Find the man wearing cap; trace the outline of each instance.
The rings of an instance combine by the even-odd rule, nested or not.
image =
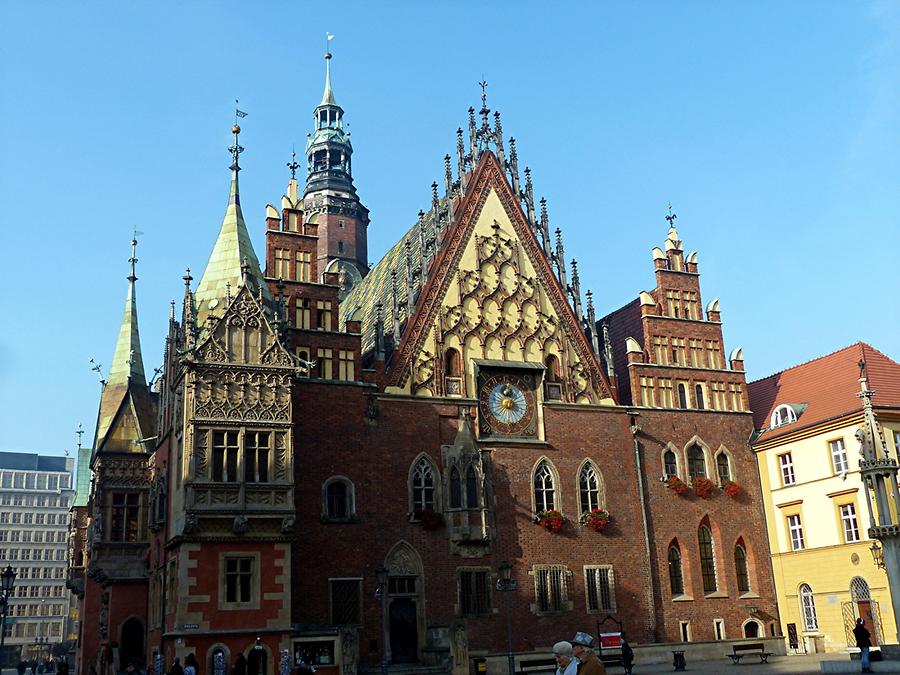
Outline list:
[[[556,675],[576,675],[579,663],[574,657],[572,644],[566,641],[560,641],[553,645],[553,653],[557,663]]]
[[[606,671],[603,665],[599,660],[593,650],[594,640],[590,634],[582,632],[577,632],[572,642],[573,652],[576,658],[579,663],[577,671],[577,675],[606,675]]]

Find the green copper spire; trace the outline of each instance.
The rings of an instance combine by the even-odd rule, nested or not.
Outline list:
[[[326,52],[325,56],[326,68],[326,74],[325,87],[322,99],[319,105],[321,106],[328,105],[336,106],[337,104],[333,94],[330,75],[330,63],[332,56],[331,52]]]
[[[248,278],[255,293],[262,289],[264,297],[272,299],[263,280],[259,262],[252,245],[241,210],[238,180],[239,165],[238,158],[243,149],[239,144],[240,127],[236,124],[232,128],[234,143],[229,149],[233,157],[231,183],[228,203],[222,225],[205,270],[194,295],[197,315],[197,325],[202,329],[206,318],[212,314],[219,316],[223,312],[230,288],[234,293],[244,282],[242,264],[246,261],[248,268]]]
[[[129,282],[125,305],[124,314],[108,378],[108,386],[127,385],[130,381],[141,385],[146,385],[140,344],[135,293],[136,271],[136,251],[137,241],[135,237],[131,242],[132,248],[132,255],[129,261],[131,265],[131,273],[128,277]]]

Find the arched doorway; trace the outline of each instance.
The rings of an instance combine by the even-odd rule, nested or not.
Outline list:
[[[135,617],[130,617],[121,625],[120,632],[119,666],[122,671],[130,664],[138,666],[143,666],[145,661],[144,650],[144,625],[142,621]]]
[[[387,606],[387,619],[389,632],[390,662],[400,664],[418,662],[425,624],[422,599],[424,592],[422,581],[422,562],[416,551],[407,542],[400,542],[392,549],[387,558],[388,579],[387,588],[388,597]]]
[[[418,649],[418,637],[416,603],[412,598],[395,598],[391,600],[389,614],[389,623],[391,650],[394,664],[417,663]]]
[[[744,624],[743,631],[745,638],[757,638],[761,636],[761,628],[759,623],[751,619]]]
[[[869,585],[863,578],[857,576],[852,579],[850,586],[851,599],[855,606],[857,616],[863,619],[864,624],[870,635],[873,646],[879,644],[880,631],[877,603],[872,600]]]
[[[255,647],[251,649],[247,658],[247,675],[267,675],[267,654],[265,649],[261,647]]]

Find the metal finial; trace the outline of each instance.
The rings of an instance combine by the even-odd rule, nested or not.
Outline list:
[[[185,275],[182,277],[185,282],[186,289],[189,291],[190,289],[190,283],[193,279],[190,272],[191,272],[190,268],[186,268]]]
[[[131,266],[131,273],[128,279],[131,283],[137,280],[136,273],[136,264],[138,260],[136,256],[137,236],[144,234],[136,229],[133,229],[133,237],[131,241],[131,246],[132,250],[131,257],[128,259]]]
[[[486,102],[487,97],[486,90],[488,84],[484,78],[481,79],[483,80],[478,83],[482,90],[481,98],[482,100],[482,105],[483,109],[487,109]]]
[[[859,369],[860,373],[860,378],[867,377],[867,370],[866,363],[864,359],[860,359],[857,365]]]
[[[232,154],[233,163],[229,168],[233,171],[236,172],[240,171],[238,158],[240,153],[244,152],[244,148],[239,144],[239,136],[241,129],[239,125],[235,122],[232,128],[232,132],[234,136],[234,144],[228,147],[228,151]],[[240,116],[246,116],[246,113],[242,113],[238,109],[235,114],[240,113]]]
[[[77,446],[80,450],[82,443],[82,437],[85,432],[81,423],[79,423],[76,429],[77,442]]]
[[[235,99],[235,120],[234,124],[237,125],[237,120],[244,118],[249,114],[241,110],[238,107],[239,102],[238,99]]]
[[[294,146],[292,146],[292,154],[291,152],[292,161],[287,164],[287,166],[291,172],[291,177],[293,181],[296,177],[296,173],[297,169],[301,166],[296,160],[296,154]]]
[[[677,214],[673,213],[671,201],[668,204],[668,215],[665,216],[665,218],[668,222],[670,227],[674,227],[674,222],[677,218]]]

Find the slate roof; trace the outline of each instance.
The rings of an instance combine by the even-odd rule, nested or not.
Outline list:
[[[755,428],[761,431],[757,440],[770,440],[822,422],[861,410],[863,405],[856,395],[860,391],[858,362],[862,359],[866,362],[869,387],[874,393],[873,402],[876,408],[900,408],[900,365],[867,343],[858,342],[840,350],[747,384]],[[772,429],[768,429],[773,411],[781,404],[788,404],[801,411],[796,422]]]

